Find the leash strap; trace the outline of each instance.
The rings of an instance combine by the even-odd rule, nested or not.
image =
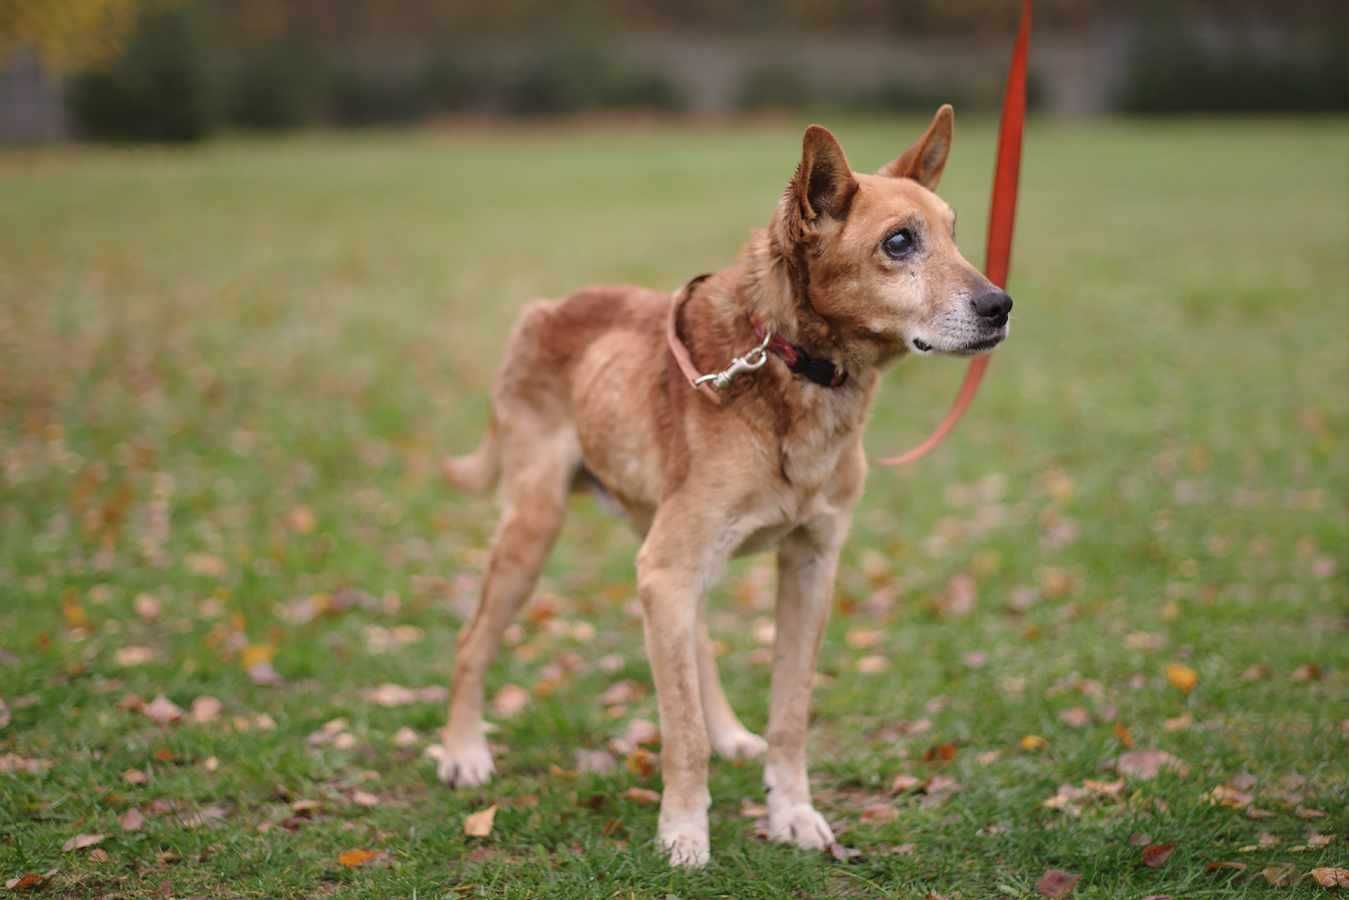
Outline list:
[[[998,287],[1005,288],[1008,278],[1016,208],[1026,105],[1026,86],[1032,0],[1022,0],[1021,16],[1010,65],[1003,105],[986,245],[985,275]],[[929,437],[906,453],[878,460],[879,465],[892,467],[905,465],[924,457],[939,444],[953,428],[972,403],[990,361],[990,355],[984,354],[971,361],[953,406]]]

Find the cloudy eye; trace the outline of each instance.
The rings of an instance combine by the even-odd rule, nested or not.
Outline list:
[[[889,236],[882,242],[881,246],[886,255],[893,259],[901,259],[912,253],[916,246],[916,242],[912,231],[908,229],[902,229]]]

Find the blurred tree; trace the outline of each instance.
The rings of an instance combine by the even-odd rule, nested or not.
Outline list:
[[[0,64],[16,49],[27,48],[37,53],[45,65],[60,70],[75,70],[109,62],[119,56],[142,11],[148,7],[167,7],[177,0],[0,0]]]

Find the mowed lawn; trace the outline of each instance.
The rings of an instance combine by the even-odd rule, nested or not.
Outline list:
[[[670,872],[655,848],[650,758],[624,744],[657,718],[634,600],[634,537],[588,498],[579,498],[538,593],[491,674],[499,780],[457,794],[437,784],[427,749],[444,720],[444,690],[494,519],[491,502],[454,495],[438,478],[438,458],[476,444],[503,336],[522,303],[599,280],[669,287],[728,262],[750,229],[766,221],[797,160],[801,122],[734,127],[554,128],[226,141],[195,150],[65,149],[0,155],[0,877],[35,875],[54,896],[439,896],[1028,897],[1048,868],[1080,876],[1075,897],[1321,895],[1311,869],[1349,865],[1349,121],[1032,123],[1012,279],[1016,323],[971,414],[938,454],[905,471],[873,471],[845,558],[821,666],[811,741],[815,796],[846,849],[826,856],[769,844],[755,834],[763,795],[758,764],[712,763],[712,864],[701,873]],[[765,725],[772,593],[771,559],[738,562],[709,602],[729,696],[752,729]],[[886,376],[867,440],[874,455],[907,448],[941,418],[963,371],[958,360],[905,361]],[[980,260],[994,123],[961,121],[945,185],[970,259]],[[830,120],[856,168],[872,169],[903,149],[925,123]],[[496,805],[490,836],[465,836],[465,816]],[[77,835],[104,836],[93,845],[62,850]]]

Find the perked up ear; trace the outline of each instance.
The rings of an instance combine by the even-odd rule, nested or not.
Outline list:
[[[896,159],[879,170],[879,175],[913,179],[930,190],[935,190],[939,182],[951,148],[954,114],[952,106],[946,103],[938,109],[927,129],[917,142]]]
[[[824,126],[812,125],[806,129],[803,138],[802,158],[788,190],[802,224],[808,227],[821,217],[826,216],[841,220],[845,218],[854,195],[858,188],[843,150],[833,135]]]

